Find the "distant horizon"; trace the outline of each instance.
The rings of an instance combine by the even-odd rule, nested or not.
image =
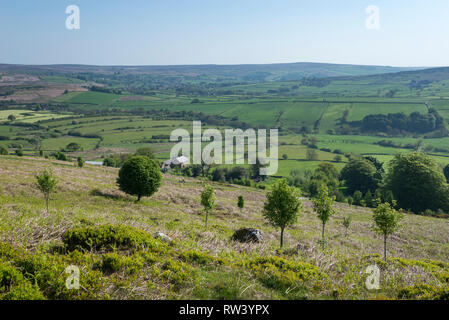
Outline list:
[[[101,67],[161,67],[184,66],[248,66],[275,65],[298,64],[310,64],[337,65],[376,67],[406,68],[418,68],[422,69],[441,68],[449,67],[449,65],[428,66],[416,65],[418,66],[406,65],[404,66],[394,65],[366,64],[349,63],[327,62],[296,61],[294,62],[279,62],[257,63],[206,63],[190,64],[186,63],[176,64],[135,64],[137,65],[129,64],[107,64],[103,65],[99,64],[70,63],[49,63],[41,64],[19,63],[8,63],[0,62],[0,65],[32,66],[78,66]]]

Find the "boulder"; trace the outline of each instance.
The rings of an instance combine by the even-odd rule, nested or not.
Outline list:
[[[247,228],[243,228],[236,231],[235,232],[232,237],[231,240],[246,243],[258,243],[262,241],[263,240],[262,233],[259,229]]]
[[[157,232],[156,234],[155,232],[154,238],[159,239],[165,242],[169,242],[173,240],[168,236],[165,234],[161,232]]]

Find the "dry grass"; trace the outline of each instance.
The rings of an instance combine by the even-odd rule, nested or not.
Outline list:
[[[359,298],[373,297],[373,294],[356,288],[365,277],[363,268],[358,264],[365,256],[383,252],[383,243],[371,230],[371,210],[342,204],[335,205],[338,212],[326,227],[328,245],[324,253],[317,242],[320,237],[320,226],[309,201],[304,201],[304,208],[296,225],[286,231],[286,248],[279,252],[279,231],[266,223],[261,214],[266,191],[232,185],[215,184],[218,207],[211,216],[208,230],[204,229],[204,216],[199,201],[204,181],[164,175],[162,187],[156,194],[137,203],[134,198],[119,191],[116,185],[117,169],[85,165],[81,170],[73,163],[7,156],[0,158],[0,240],[33,252],[49,245],[61,243],[61,236],[65,231],[86,221],[96,224],[116,224],[137,227],[151,233],[162,232],[170,236],[184,250],[199,250],[218,257],[229,258],[238,261],[254,256],[282,255],[298,261],[305,261],[311,263],[332,276],[332,289],[327,288],[315,297],[328,296],[340,288],[353,292],[342,297],[352,298],[352,294]],[[403,228],[388,241],[389,256],[417,260],[424,258],[449,262],[449,220],[411,215],[406,215]],[[161,283],[150,289],[145,282],[152,277],[144,272],[125,289],[120,289],[113,285],[105,290],[116,298],[139,298],[156,299],[173,298],[172,292]],[[45,213],[43,197],[35,187],[34,173],[50,166],[60,180],[57,192],[51,198],[50,213]],[[412,284],[419,281],[435,285],[435,277],[420,267],[412,267],[407,269],[390,266],[383,280],[391,284],[400,278],[403,284]],[[265,241],[260,244],[242,244],[229,241],[233,231],[241,227],[261,228]],[[249,285],[255,279],[247,276],[242,283],[245,293],[264,298],[279,298],[268,293],[255,293],[261,286]],[[352,215],[353,221],[347,237],[342,222],[343,216]],[[245,198],[245,209],[237,209],[237,199],[240,194]],[[191,288],[183,290],[183,296],[189,296]]]

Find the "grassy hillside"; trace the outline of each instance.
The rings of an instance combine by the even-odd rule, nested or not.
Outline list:
[[[402,229],[390,239],[388,250],[391,258],[385,264],[378,254],[382,252],[382,240],[371,231],[371,213],[369,209],[336,204],[337,215],[332,217],[327,227],[328,247],[323,251],[317,242],[320,237],[320,225],[308,200],[304,201],[304,210],[295,226],[286,231],[286,248],[278,249],[279,231],[267,224],[261,214],[266,191],[231,185],[215,184],[218,206],[209,219],[209,229],[204,229],[204,219],[199,202],[203,181],[165,175],[161,189],[152,197],[136,203],[133,198],[118,191],[115,182],[118,169],[88,166],[80,169],[67,162],[48,161],[43,159],[2,156],[0,162],[0,270],[13,274],[19,286],[0,288],[0,298],[96,299],[101,298],[124,299],[176,299],[183,298],[224,299],[407,299],[422,298],[441,299],[449,297],[449,220],[409,215],[405,216]],[[106,224],[130,241],[112,251],[110,245],[83,251],[72,251],[73,239],[81,240],[84,231],[89,231],[84,244],[106,229],[97,229]],[[51,167],[60,180],[57,193],[52,196],[50,213],[45,212],[44,200],[35,186],[34,174],[46,167]],[[239,244],[229,240],[234,231],[241,227],[251,227],[262,229],[264,240],[261,244]],[[376,263],[381,269],[381,290],[368,291],[365,287],[365,267]],[[81,273],[81,289],[68,291],[64,285],[67,275],[63,270],[70,265],[78,266]],[[347,238],[341,223],[344,216],[352,216],[353,222]],[[162,232],[174,239],[170,244],[151,237],[156,232]],[[236,204],[239,194],[245,197],[245,209],[239,210]],[[62,241],[63,235],[75,229],[70,240]],[[115,237],[109,234],[109,241]]]

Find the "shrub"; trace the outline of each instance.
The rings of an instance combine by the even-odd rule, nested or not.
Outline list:
[[[60,152],[58,152],[54,154],[54,156],[57,160],[64,161],[69,161],[67,157],[64,153]]]
[[[77,164],[79,168],[82,168],[84,165],[84,159],[83,161],[82,157],[78,157],[77,160]]]
[[[112,251],[115,249],[134,250],[144,248],[149,248],[153,251],[160,252],[165,250],[167,246],[161,242],[160,242],[144,231],[136,228],[125,226],[120,226],[104,225],[102,226],[92,226],[76,228],[66,231],[63,236],[63,241],[69,251],[80,249],[89,250],[95,250]]]
[[[63,256],[40,253],[31,254],[20,249],[13,248],[8,245],[0,243],[0,258],[8,260],[13,267],[20,271],[24,279],[34,284],[34,287],[29,286],[24,280],[20,288],[10,294],[15,299],[19,297],[26,299],[65,299],[94,299],[99,297],[99,293],[102,288],[101,279],[101,273],[86,268],[80,275],[80,284],[84,290],[69,290],[66,286],[66,282],[68,275],[65,271],[67,266],[74,263],[84,263],[78,259],[73,262],[74,255]],[[31,297],[23,296],[28,293]],[[15,275],[19,278],[16,278],[20,280],[20,275]]]
[[[143,266],[143,259],[137,255],[130,257],[120,255],[114,252],[115,253],[107,253],[102,255],[101,270],[107,274],[116,272],[121,270],[125,268],[128,274],[133,274],[139,271]]]
[[[244,200],[243,196],[239,196],[238,199],[238,201],[237,206],[241,209],[245,208],[244,207]]]
[[[182,286],[185,282],[189,280],[193,280],[195,275],[195,270],[190,266],[182,262],[174,260],[168,260],[161,266],[161,270],[160,274],[161,278],[178,287]]]
[[[363,196],[362,192],[361,192],[357,190],[357,191],[354,192],[353,197],[353,204],[356,205],[360,206],[362,203]]]
[[[150,147],[142,147],[137,150],[135,154],[137,156],[145,156],[151,159],[155,159],[155,154],[154,150]]]
[[[327,277],[319,268],[310,264],[303,262],[295,262],[279,257],[260,257],[244,263],[244,266],[251,270],[259,279],[263,285],[269,288],[277,290],[284,294],[287,292],[292,291],[289,296],[296,299],[301,298],[305,298],[306,294],[304,289],[307,282],[314,286],[325,281]]]
[[[112,167],[116,167],[116,161],[112,158],[105,158],[103,161],[103,166]]]
[[[445,288],[437,287],[426,284],[415,284],[415,285],[403,288],[399,291],[398,296],[399,299],[409,299],[438,300],[449,300],[449,289]]]
[[[158,164],[153,160],[145,156],[134,156],[127,160],[123,165],[119,172],[119,176],[117,180],[120,190],[132,195],[136,195],[139,202],[142,196],[151,196],[157,191],[161,184],[162,176]]]
[[[216,284],[211,288],[213,290],[214,294],[213,300],[241,300],[242,291],[236,282],[236,278],[232,278],[228,280],[230,281],[223,281]]]
[[[71,151],[69,152],[74,152],[80,150],[81,148],[81,147],[78,143],[72,142],[73,143],[69,143],[66,147],[66,150]]]
[[[342,223],[342,224],[345,229],[345,236],[349,235],[348,234],[348,231],[350,226],[352,222],[352,217],[350,216],[346,217],[344,217]]]
[[[364,197],[365,202],[367,207],[371,207],[370,208],[375,206],[375,202],[376,202],[374,198],[373,200],[373,196],[370,190],[368,190]]]
[[[0,300],[43,300],[44,297],[36,286],[33,286],[30,281],[25,278],[22,273],[12,266],[8,264],[0,262]]]
[[[180,259],[185,262],[198,264],[201,265],[206,265],[211,263],[215,261],[215,259],[211,256],[207,254],[197,251],[190,250],[184,252],[180,255]]]
[[[352,205],[354,202],[354,200],[350,195],[347,199],[347,203],[350,205]]]

